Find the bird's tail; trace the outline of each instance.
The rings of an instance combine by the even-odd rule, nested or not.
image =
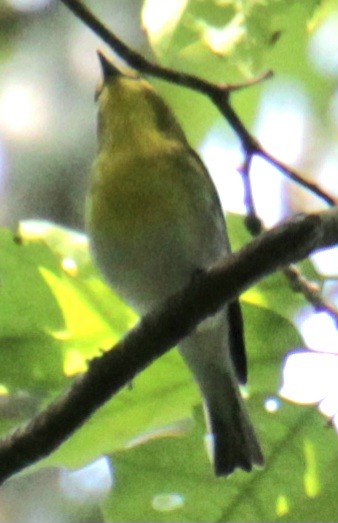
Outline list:
[[[254,465],[263,465],[264,460],[261,448],[259,442],[243,401],[241,397],[237,386],[231,376],[226,374],[218,377],[214,373],[214,383],[216,388],[217,381],[222,382],[223,388],[227,387],[227,392],[224,396],[224,401],[222,404],[215,398],[214,394],[209,395],[209,399],[205,396],[206,415],[212,437],[214,461],[215,473],[220,476],[230,474],[237,468],[241,468],[246,471],[250,471]]]
[[[180,348],[183,356],[193,373],[202,393],[207,413],[207,418],[210,432],[212,436],[215,473],[220,476],[229,474],[238,467],[250,472],[254,464],[263,466],[264,460],[261,448],[240,393],[235,372],[233,368],[227,343],[228,335],[220,325],[205,328],[200,328],[191,336],[182,342]]]

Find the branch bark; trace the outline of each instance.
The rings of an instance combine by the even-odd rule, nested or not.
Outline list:
[[[245,156],[250,157],[256,155],[260,156],[281,171],[283,175],[309,190],[328,204],[332,206],[338,204],[337,200],[328,194],[314,183],[309,182],[294,169],[275,158],[265,150],[256,138],[247,129],[239,116],[230,103],[230,96],[233,92],[256,84],[272,76],[271,70],[253,80],[238,84],[224,84],[218,85],[200,77],[165,67],[150,61],[134,50],[129,47],[122,41],[107,27],[79,0],[60,0],[63,4],[115,52],[132,67],[143,74],[147,74],[175,84],[183,86],[204,94],[213,102],[240,140]]]
[[[290,263],[299,261],[318,249],[335,245],[338,241],[338,209],[334,208],[324,212],[297,217],[259,236],[241,250],[231,255],[220,264],[194,278],[186,288],[164,302],[160,307],[144,317],[136,327],[127,334],[125,338],[109,351],[91,361],[88,371],[75,381],[70,390],[34,418],[24,427],[20,428],[0,443],[0,482],[4,481],[15,473],[45,457],[59,446],[101,406],[146,367],[185,337],[205,318],[216,313],[219,308],[239,295],[262,278]]]

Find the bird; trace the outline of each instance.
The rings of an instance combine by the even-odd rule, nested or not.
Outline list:
[[[197,271],[206,270],[230,254],[230,247],[224,215],[216,188],[202,160],[190,145],[182,128],[171,109],[150,83],[136,72],[122,72],[102,52],[98,52],[103,74],[103,81],[96,94],[98,105],[97,129],[98,149],[93,164],[86,204],[86,228],[94,261],[111,287],[141,316],[158,307],[163,300],[185,287]],[[204,321],[186,338],[179,343],[179,350],[199,387],[205,408],[207,425],[212,440],[214,471],[217,476],[227,476],[238,468],[249,471],[256,465],[263,466],[264,459],[261,447],[238,386],[248,380],[242,315],[239,301],[235,300]]]

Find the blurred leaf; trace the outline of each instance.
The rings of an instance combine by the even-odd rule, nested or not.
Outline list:
[[[17,401],[15,409],[16,391],[24,390],[30,402],[37,407],[42,398],[46,402],[62,391],[68,381],[65,377],[84,371],[90,358],[101,350],[109,347],[135,322],[136,317],[101,280],[89,259],[87,239],[82,235],[47,222],[31,221],[20,223],[19,235],[16,239],[11,232],[4,230],[0,231],[0,247],[2,255],[0,261],[0,355],[1,359],[0,376],[1,394],[5,394],[4,401],[12,406],[10,410],[0,405],[1,432],[5,432],[22,418],[23,412]]]
[[[142,514],[142,521],[177,522],[233,521],[244,522],[269,521],[333,521],[335,517],[335,498],[338,493],[334,470],[335,463],[338,456],[336,434],[325,429],[317,413],[307,407],[302,409],[289,405],[282,405],[280,411],[272,415],[261,410],[259,415],[266,427],[268,437],[265,441],[267,449],[267,462],[265,468],[249,473],[238,471],[227,479],[215,479],[202,448],[203,426],[199,415],[193,432],[183,438],[172,438],[152,441],[131,450],[114,454],[112,458],[115,474],[115,486],[104,508],[105,521],[139,521]]]
[[[41,275],[41,271],[45,268],[56,271],[57,267],[55,259],[46,245],[41,242],[34,244],[24,244],[14,241],[13,235],[9,231],[1,230],[0,235],[0,249],[1,253],[0,266],[0,323],[1,327],[0,348],[1,365],[0,370],[0,382],[7,387],[35,388],[59,383],[62,370],[62,360],[56,343],[51,335],[52,332],[63,328],[63,316],[53,294]]]
[[[264,89],[281,81],[289,81],[307,95],[316,112],[316,116],[321,119],[327,131],[332,113],[327,107],[335,88],[335,79],[326,77],[318,73],[309,56],[309,42],[314,30],[334,12],[337,6],[335,0],[319,3],[315,0],[306,0],[302,2],[291,2],[287,0],[280,0],[243,2],[215,0],[191,0],[187,2],[180,2],[180,9],[184,4],[184,11],[172,19],[163,7],[162,14],[171,30],[161,33],[161,27],[154,29],[147,27],[149,38],[162,63],[217,83],[242,81],[271,68],[275,74],[274,79],[251,88],[238,91],[232,97],[232,103],[247,128],[253,127]],[[197,146],[213,124],[220,123],[227,125],[208,99],[192,91],[156,81],[156,85],[178,116],[192,144]],[[227,43],[226,53],[216,52],[212,45],[213,39],[222,41],[222,33],[231,33],[231,26],[237,26],[237,37],[235,30],[232,42]],[[151,11],[154,2],[149,2],[150,8],[146,3],[144,8]],[[152,38],[156,32],[156,41]]]
[[[310,0],[302,3],[297,2],[290,5],[283,22],[284,27],[280,38],[277,45],[271,47],[269,52],[266,56],[267,63],[267,67],[272,69],[280,76],[288,79],[292,78],[294,85],[297,81],[302,89],[309,95],[317,110],[319,118],[326,116],[326,105],[334,87],[334,82],[328,78],[320,75],[313,66],[312,62],[309,58],[309,51],[308,47],[310,36],[309,22],[312,18],[307,15],[313,13],[313,8],[320,3]]]
[[[139,521],[142,514],[142,521],[184,522],[189,521],[331,521],[335,513],[334,497],[338,494],[334,473],[326,474],[327,467],[332,468],[338,457],[337,437],[334,431],[325,429],[324,422],[318,412],[311,408],[301,408],[284,403],[275,396],[280,382],[280,363],[288,347],[297,346],[300,340],[296,332],[288,322],[273,312],[250,305],[245,305],[246,334],[250,360],[249,398],[248,403],[252,418],[262,441],[267,463],[265,468],[248,474],[238,471],[227,479],[215,479],[203,446],[204,422],[199,408],[194,428],[186,436],[161,438],[148,436],[141,445],[113,454],[112,459],[115,475],[115,486],[105,507],[105,521]],[[268,398],[276,398],[276,412],[270,412],[263,406]],[[169,391],[165,396],[158,386],[155,394],[162,398],[166,409],[171,400]]]
[[[46,306],[37,302],[36,307],[45,306],[43,313],[30,309],[33,324],[39,319],[32,332],[24,336],[17,335],[13,351],[8,355],[23,360],[26,349],[28,358],[23,370],[6,354],[3,358],[3,372],[11,382],[34,389],[38,379],[56,393],[55,384],[64,377],[64,372],[69,375],[84,370],[81,366],[101,348],[109,348],[135,321],[136,317],[102,282],[91,265],[88,255],[86,238],[72,231],[50,224],[38,222],[21,225],[22,245],[15,244],[9,234],[11,249],[25,249],[32,254],[38,248],[36,265],[40,264],[40,270],[33,266],[38,275],[40,284],[61,318],[64,316],[64,325],[52,322],[53,312]],[[134,380],[132,388],[124,390],[102,408],[68,441],[44,463],[79,466],[99,456],[124,447],[132,438],[191,416],[193,406],[200,401],[200,396],[187,368],[176,351],[170,351]],[[244,306],[247,342],[249,349],[251,383],[257,390],[257,383],[264,385],[264,394],[268,395],[277,390],[279,382],[279,367],[284,355],[289,349],[299,345],[300,341],[290,324],[279,315],[269,310],[275,298],[276,288],[281,298],[280,308],[285,315],[285,304],[292,294],[284,283],[285,299],[281,287],[280,276],[275,276],[265,288],[256,287]],[[241,218],[232,216],[228,219],[231,235],[236,237],[237,245],[248,240],[248,235],[243,226]],[[52,336],[45,333],[44,322],[53,326]],[[44,368],[44,352],[48,348],[48,369]],[[51,365],[50,355],[55,354],[58,364]],[[50,291],[52,290],[62,311],[62,316]],[[16,262],[21,271],[22,255]],[[275,364],[275,372],[271,371],[271,364]],[[20,292],[24,292],[21,282]]]
[[[49,294],[52,289],[63,314],[65,323],[63,330],[53,330],[53,336],[49,340],[38,325],[34,330],[35,338],[19,336],[12,355],[22,358],[26,347],[30,358],[23,371],[9,359],[4,358],[3,370],[13,382],[34,388],[38,374],[52,388],[51,376],[53,365],[46,369],[42,368],[44,360],[39,351],[53,348],[59,363],[53,385],[53,395],[58,373],[61,380],[65,373],[69,375],[84,370],[87,359],[93,356],[101,348],[109,348],[135,321],[136,317],[102,282],[91,265],[88,255],[86,237],[52,224],[37,222],[27,222],[20,227],[24,245],[13,244],[12,248],[32,250],[43,246],[44,257],[39,258],[40,268],[39,277],[48,297],[55,306],[55,299]],[[50,464],[64,464],[79,466],[101,455],[123,447],[133,438],[190,416],[193,406],[201,400],[189,372],[176,351],[171,351],[135,379],[131,389],[126,389],[102,408],[67,442],[46,461]],[[246,304],[244,308],[247,340],[249,349],[251,374],[258,374],[258,381],[267,387],[266,395],[277,389],[280,376],[266,368],[266,362],[275,363],[278,370],[285,352],[300,342],[289,323],[276,314],[268,310],[271,290],[271,300],[274,292],[273,285],[269,291],[260,291],[260,299],[250,301],[256,305]],[[236,228],[240,231],[237,242],[244,241],[247,237],[241,218],[231,217],[229,221],[231,232],[234,236]],[[266,328],[267,323],[272,330],[270,344]],[[265,309],[260,306],[265,298]],[[31,350],[37,359],[31,358]],[[51,311],[47,317],[50,322]],[[50,354],[46,361],[50,361]]]
[[[189,0],[162,0],[160,4],[157,0],[144,0],[142,10],[142,24],[148,35],[151,43],[155,51],[162,54],[168,50],[172,36],[180,22],[181,18],[189,3]]]
[[[81,466],[103,454],[122,448],[131,440],[146,432],[152,431],[187,417],[191,415],[191,409],[199,400],[199,394],[188,370],[176,350],[172,350],[149,367],[133,380],[131,386],[124,389],[95,413],[87,423],[81,428],[51,456],[42,462],[43,466],[47,465],[66,465],[76,467]]]
[[[297,20],[298,33],[307,35],[307,21],[311,19],[317,4],[317,0],[309,0],[294,5],[288,0],[274,0],[267,2],[256,0],[249,2],[214,0],[167,1],[161,2],[161,10],[158,9],[158,4],[152,0],[146,0],[143,5],[142,20],[151,44],[161,60],[168,64],[176,62],[178,58],[184,70],[190,70],[193,64],[194,74],[204,74],[210,79],[218,80],[216,75],[221,72],[220,64],[224,63],[223,80],[232,79],[236,76],[248,77],[256,74],[264,64],[265,53],[271,48],[279,45],[279,37],[289,31],[290,19]]]
[[[232,251],[236,251],[248,243],[253,239],[251,235],[247,229],[244,222],[246,216],[231,213],[227,213],[225,218],[230,239],[231,243]]]
[[[1,257],[0,261],[1,295],[1,335],[24,334],[36,335],[37,331],[46,332],[61,328],[63,324],[63,317],[56,301],[48,286],[41,275],[40,268],[47,268],[53,271],[58,271],[57,263],[49,248],[42,241],[34,244],[27,244],[16,241],[11,232],[6,230],[1,230],[0,239],[0,245]]]
[[[118,394],[103,407],[67,442],[47,460],[42,463],[73,466],[79,466],[99,456],[124,447],[129,441],[143,434],[152,432],[191,416],[195,405],[201,403],[201,398],[191,375],[176,350],[172,350],[154,363],[139,375],[133,382],[131,389],[126,388]],[[280,381],[280,365],[285,354],[289,349],[300,345],[300,340],[296,332],[288,322],[278,315],[268,310],[245,303],[244,308],[247,344],[249,353],[250,383],[250,396],[260,395],[259,405],[261,411],[262,399],[276,392]],[[267,323],[272,328],[267,332]]]
[[[54,267],[43,267],[40,272],[56,299],[65,319],[63,329],[54,331],[54,338],[60,342],[64,358],[65,373],[69,375],[86,369],[86,360],[96,354],[99,350],[111,347],[136,320],[136,316],[116,295],[103,281],[91,261],[88,249],[88,241],[85,235],[51,223],[42,221],[29,220],[20,224],[20,235],[27,242],[43,241],[49,247],[53,254],[55,263]]]

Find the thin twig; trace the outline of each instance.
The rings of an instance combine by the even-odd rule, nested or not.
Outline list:
[[[333,305],[325,300],[323,297],[320,285],[318,283],[309,281],[301,272],[299,268],[293,264],[292,264],[282,270],[295,292],[300,292],[315,309],[318,312],[325,312],[331,316],[337,326],[338,326],[338,309]]]
[[[308,189],[330,205],[334,205],[338,202],[315,184],[307,182],[301,175],[267,153],[261,145],[246,128],[230,104],[229,97],[232,92],[254,85],[271,77],[272,73],[269,71],[258,77],[243,83],[218,85],[193,75],[173,70],[151,62],[125,44],[109,29],[79,0],[60,0],[64,4],[125,61],[132,67],[141,72],[197,91],[209,97],[219,110],[237,135],[241,142],[245,155],[260,155],[280,170],[288,177],[302,186]]]
[[[232,92],[244,89],[253,86],[257,85],[267,80],[272,78],[274,76],[274,72],[272,70],[268,70],[257,76],[251,79],[235,84],[225,84],[224,87]]]
[[[244,202],[246,209],[246,214],[249,216],[256,216],[257,214],[255,208],[253,195],[252,190],[252,186],[250,182],[250,174],[253,157],[252,154],[247,154],[242,165],[238,170],[238,171],[242,176],[243,183],[244,187]]]
[[[262,222],[258,216],[256,212],[252,190],[252,186],[250,178],[250,174],[253,157],[249,152],[245,157],[243,164],[238,168],[238,172],[241,174],[244,188],[244,202],[246,209],[245,223],[246,227],[252,236],[256,236],[263,231],[263,226]]]
[[[274,157],[269,153],[261,147],[256,153],[257,154],[280,170],[284,175],[293,181],[301,185],[317,196],[324,200],[328,205],[333,206],[338,204],[337,200],[329,195],[319,188],[317,184],[308,181],[303,178],[297,171],[293,169]]]
[[[268,71],[254,79],[244,82],[233,84],[224,84],[220,86],[191,74],[178,71],[162,66],[148,60],[138,52],[132,49],[123,42],[107,27],[79,0],[60,0],[65,5],[80,19],[98,36],[126,62],[134,69],[141,72],[203,93],[210,96],[212,92],[221,91],[223,96],[227,97],[232,90],[239,90],[256,84],[272,76],[272,72]]]
[[[307,301],[314,307],[316,311],[323,311],[330,315],[338,327],[338,309],[324,299],[320,287],[317,283],[309,281],[302,273],[296,265],[292,264],[282,269],[283,273],[293,290],[302,294]],[[250,179],[250,174],[252,159],[252,155],[248,154],[242,166],[238,169],[243,179],[245,193],[244,200],[246,207],[245,225],[252,236],[257,236],[262,233],[264,229],[263,224],[256,212],[252,191],[252,187]]]

